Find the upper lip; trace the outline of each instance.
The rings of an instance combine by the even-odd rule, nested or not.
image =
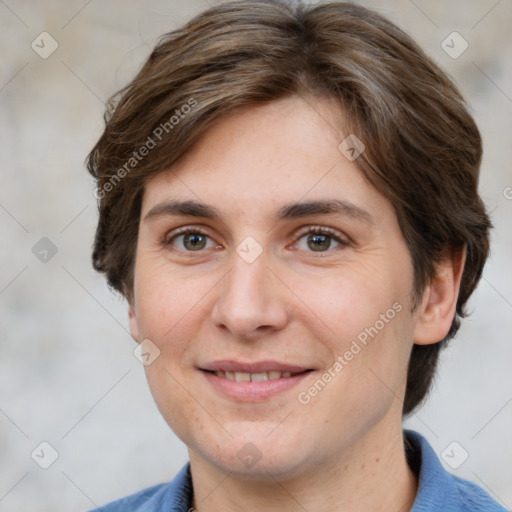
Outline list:
[[[252,362],[245,362],[234,360],[218,360],[201,364],[199,369],[210,371],[226,371],[246,373],[256,373],[272,371],[276,371],[298,373],[311,369],[309,368],[297,365],[292,365],[277,361],[268,360]]]

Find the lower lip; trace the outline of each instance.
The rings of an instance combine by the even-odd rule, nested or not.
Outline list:
[[[202,370],[203,374],[212,386],[216,390],[233,399],[245,402],[260,401],[270,397],[276,394],[292,388],[302,381],[313,372],[305,372],[293,376],[264,381],[244,381],[240,382],[217,376],[215,374]]]

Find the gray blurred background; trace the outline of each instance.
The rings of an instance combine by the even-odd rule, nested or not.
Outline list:
[[[83,167],[84,158],[103,130],[104,101],[135,74],[159,35],[177,27],[210,4],[202,1],[54,1],[0,0],[0,162],[1,174],[0,207],[1,244],[0,287],[2,333],[0,365],[0,511],[83,511],[156,483],[170,480],[188,459],[186,449],[163,421],[148,390],[142,366],[133,354],[135,344],[127,332],[127,307],[91,268],[90,253],[97,217],[92,180]],[[480,190],[494,222],[492,253],[483,278],[469,305],[472,312],[444,356],[430,401],[405,424],[427,436],[449,471],[478,483],[506,507],[512,508],[512,378],[512,279],[510,269],[512,249],[512,0],[461,0],[446,2],[414,0],[363,1],[378,9],[406,30],[457,81],[482,131],[485,147]]]

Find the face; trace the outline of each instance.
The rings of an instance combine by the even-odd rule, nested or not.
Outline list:
[[[415,317],[411,312],[412,262],[391,203],[364,179],[354,164],[337,147],[349,135],[338,129],[339,109],[327,99],[307,102],[295,96],[238,112],[220,121],[171,169],[154,177],[145,187],[136,256],[133,302],[129,321],[134,339],[156,345],[161,353],[146,369],[150,389],[165,420],[189,448],[191,458],[247,478],[267,478],[268,472],[283,477],[307,473],[347,454],[366,439],[401,426],[401,406],[405,388],[407,359],[412,346]]]

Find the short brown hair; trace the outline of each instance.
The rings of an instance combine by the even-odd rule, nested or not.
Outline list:
[[[173,165],[214,122],[239,109],[296,94],[306,97],[323,96],[337,100],[344,111],[343,127],[364,142],[366,149],[354,162],[362,173],[393,205],[414,264],[414,303],[435,274],[437,265],[448,251],[461,251],[465,246],[467,253],[454,320],[446,337],[433,345],[414,345],[410,359],[403,413],[408,414],[422,402],[430,389],[440,350],[459,328],[459,318],[466,315],[464,306],[479,281],[488,253],[491,224],[477,190],[482,149],[479,131],[455,85],[408,35],[380,14],[352,3],[336,2],[314,5],[272,0],[238,0],[217,5],[198,15],[184,26],[163,36],[133,81],[109,99],[105,116],[106,129],[86,159],[89,172],[96,178],[99,216],[93,255],[94,268],[106,274],[110,286],[132,301],[134,264],[143,189],[149,178]]]

